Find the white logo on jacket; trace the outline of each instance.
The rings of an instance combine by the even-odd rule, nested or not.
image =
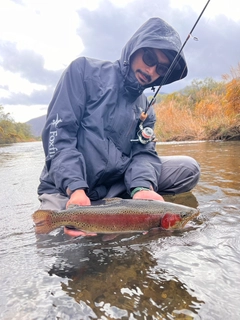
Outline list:
[[[55,147],[55,140],[57,136],[58,135],[57,130],[52,130],[54,131],[50,131],[49,136],[49,156],[51,157],[55,156],[54,155],[58,150],[59,149]],[[57,129],[58,128],[58,124],[63,121],[59,118],[57,113],[57,115],[56,119],[53,120],[51,124]]]
[[[63,119],[59,119],[58,117],[58,113],[56,119],[52,121],[52,125],[56,126],[54,127],[57,128],[58,124],[63,121],[61,120]]]

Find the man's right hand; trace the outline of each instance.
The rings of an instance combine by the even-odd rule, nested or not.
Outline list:
[[[84,190],[75,190],[71,195],[69,200],[66,205],[66,209],[67,208],[71,205],[75,205],[86,206],[91,205],[90,199],[87,196]],[[98,234],[92,233],[86,233],[83,231],[72,229],[65,227],[64,229],[64,233],[68,235],[73,237],[82,236],[95,236]]]
[[[87,196],[84,190],[75,190],[71,195],[69,200],[68,201],[66,205],[66,208],[70,207],[68,206],[71,205],[75,205],[84,206],[91,205],[90,199]]]

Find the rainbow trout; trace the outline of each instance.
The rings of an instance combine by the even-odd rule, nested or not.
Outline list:
[[[117,233],[144,232],[156,227],[161,227],[165,229],[180,229],[184,227],[188,221],[199,215],[199,211],[193,208],[168,202],[152,200],[131,200],[116,198],[104,199],[105,203],[101,205],[79,206],[75,206],[62,211],[38,210],[32,215],[35,226],[35,230],[37,234],[49,233],[53,230],[62,226],[72,226],[77,229],[90,233],[104,233],[102,234]]]

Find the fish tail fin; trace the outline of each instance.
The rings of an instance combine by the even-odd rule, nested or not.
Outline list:
[[[52,220],[51,216],[54,211],[48,210],[36,210],[32,215],[33,221],[35,225],[35,232],[38,234],[45,234],[50,232],[56,228],[53,223]]]

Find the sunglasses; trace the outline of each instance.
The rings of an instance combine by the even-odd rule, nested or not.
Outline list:
[[[163,76],[165,75],[168,70],[169,66],[167,66],[163,64],[159,63],[158,58],[154,51],[150,49],[146,48],[145,50],[144,48],[144,52],[142,56],[142,59],[145,64],[150,67],[156,66],[156,71],[158,75]]]

